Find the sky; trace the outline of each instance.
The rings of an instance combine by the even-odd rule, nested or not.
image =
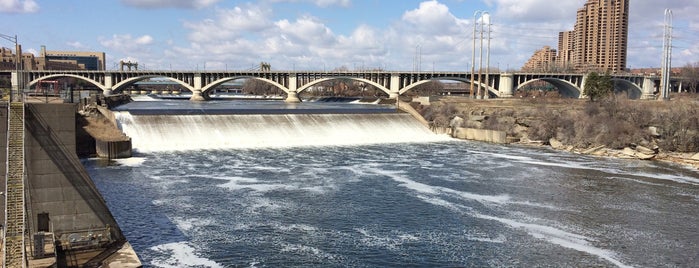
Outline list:
[[[340,68],[351,70],[383,69],[393,71],[471,71],[474,21],[482,20],[474,15],[478,11],[488,12],[486,20],[491,22],[490,67],[503,70],[520,68],[536,50],[546,46],[557,47],[558,32],[572,30],[576,12],[587,1],[583,0],[273,0],[248,1],[226,0],[0,0],[0,34],[16,36],[24,51],[37,54],[43,44],[49,50],[72,51],[98,51],[106,53],[106,69],[116,70],[120,60],[138,62],[141,70],[248,70],[258,67],[260,62],[269,62],[273,70],[319,70],[329,71]],[[695,0],[631,0],[629,33],[628,68],[658,67],[661,63],[664,9],[673,10],[673,67],[699,62],[699,15],[699,3]],[[487,38],[484,42],[483,67],[487,62]],[[0,45],[14,49],[12,41],[0,40]],[[476,66],[481,66],[479,56],[479,40],[476,44]]]

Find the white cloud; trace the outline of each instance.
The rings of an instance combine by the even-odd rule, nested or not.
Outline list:
[[[457,18],[451,13],[446,5],[440,3],[435,0],[420,3],[419,8],[405,12],[401,20],[406,23],[409,28],[415,29],[417,33],[426,34],[437,32],[445,34],[456,34],[463,33],[463,29],[469,24],[466,20],[462,20]]]
[[[568,0],[558,1],[544,0],[484,0],[488,5],[496,7],[495,17],[501,21],[510,20],[508,21],[529,22],[539,21],[551,23],[551,22],[564,20],[566,21],[575,20],[576,10],[582,7],[586,0]]]
[[[33,13],[39,11],[39,5],[33,0],[0,0],[0,12],[5,13]]]
[[[273,27],[273,23],[268,19],[271,15],[269,9],[263,8],[259,6],[249,5],[245,7],[235,7],[231,9],[217,9],[215,19],[208,19],[198,22],[185,22],[184,26],[192,31],[189,35],[190,41],[208,40],[226,40],[238,37],[245,32],[261,32],[268,28]]]
[[[121,0],[122,3],[129,6],[140,8],[193,8],[197,9],[206,7],[215,4],[221,0]]]
[[[76,41],[72,42],[69,42],[65,44],[75,49],[81,50],[85,50],[89,49],[89,47],[85,45],[80,42]]]
[[[279,3],[286,2],[291,3],[308,2],[323,8],[327,7],[336,6],[343,7],[347,7],[351,6],[352,2],[351,0],[269,0],[269,2],[275,3]]]
[[[149,50],[149,45],[154,44],[154,40],[150,35],[145,35],[138,37],[133,37],[129,34],[120,35],[115,33],[111,38],[98,38],[101,45],[112,50],[120,52],[124,54],[132,54],[147,53]]]
[[[349,7],[351,4],[351,0],[314,0],[313,2],[317,5],[321,7],[337,6],[344,7]]]
[[[291,23],[286,20],[282,20],[275,23],[279,30],[286,36],[291,38],[294,43],[308,44],[314,46],[330,46],[334,45],[335,37],[331,30],[326,26],[312,17],[302,17]]]

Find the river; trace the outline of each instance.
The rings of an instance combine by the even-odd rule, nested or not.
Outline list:
[[[425,132],[421,127],[406,122],[395,125],[389,113],[367,119],[362,113],[355,122],[324,121],[297,115],[289,119],[299,125],[280,124],[277,117],[262,128],[283,127],[284,131],[278,139],[296,142],[323,141],[322,145],[285,143],[258,144],[223,142],[246,136],[259,136],[261,132],[227,134],[248,118],[213,115],[231,129],[221,131],[220,124],[182,118],[155,132],[151,118],[133,115],[119,119],[142,149],[133,158],[106,163],[96,159],[85,159],[84,163],[123,231],[147,267],[543,267],[695,267],[699,264],[699,174],[696,170],[663,163],[591,157],[544,149],[497,145],[455,140]],[[183,128],[182,138],[147,148],[147,141],[158,141],[158,131],[170,131]],[[212,134],[187,134],[186,128],[203,128],[194,133]],[[323,125],[339,131],[317,131]],[[371,136],[394,136],[402,132],[401,139]],[[304,135],[307,139],[284,139]]]

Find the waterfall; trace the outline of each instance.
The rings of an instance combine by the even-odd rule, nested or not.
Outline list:
[[[354,114],[269,114],[195,115],[133,115],[126,111],[114,112],[121,129],[132,138],[133,149],[140,152],[189,150],[262,148],[279,147],[353,145],[385,143],[424,142],[446,140],[445,136],[436,135],[408,114],[396,113]]]

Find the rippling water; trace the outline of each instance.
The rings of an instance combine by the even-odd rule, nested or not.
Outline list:
[[[147,267],[464,267],[697,267],[699,263],[699,175],[696,171],[660,163],[588,157],[546,150],[456,141],[438,142],[258,149],[233,149],[143,153],[131,159],[104,164],[95,160],[86,160],[85,164],[128,239]]]

